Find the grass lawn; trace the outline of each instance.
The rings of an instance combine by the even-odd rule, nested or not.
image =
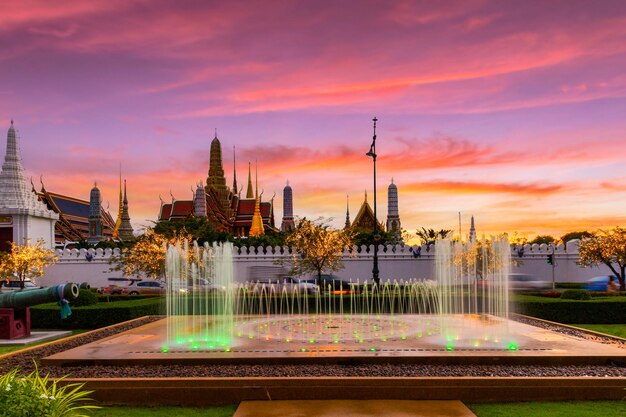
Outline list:
[[[626,338],[626,324],[570,324],[573,326],[582,328],[619,337]]]
[[[235,404],[230,406],[200,408],[178,407],[157,407],[153,408],[147,407],[108,407],[90,412],[90,415],[94,417],[170,417],[174,416],[197,417],[232,417],[237,409]]]
[[[61,338],[57,338],[57,339],[48,340],[31,344],[23,345],[4,346],[0,346],[0,355],[1,355],[19,350],[33,346],[34,346],[45,343],[55,340],[59,340]],[[73,330],[71,335],[74,335],[86,332],[87,330]],[[40,329],[35,329],[32,331],[37,331]]]
[[[479,417],[517,417],[521,416],[528,417],[592,417],[596,416],[601,417],[622,417],[626,416],[626,401],[580,401],[578,402],[539,402],[517,403],[475,404],[465,404]]]
[[[626,401],[582,401],[578,402],[535,402],[513,403],[475,404],[465,404],[479,417],[517,417],[521,416],[528,417],[592,417],[596,416],[601,417],[626,417]],[[232,417],[237,408],[236,404],[231,406],[199,408],[179,407],[107,407],[90,413],[91,417],[170,417],[174,415],[189,417]]]

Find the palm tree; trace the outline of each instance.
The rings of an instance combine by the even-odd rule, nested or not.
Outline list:
[[[429,229],[422,227],[421,230],[416,230],[417,237],[421,240],[421,243],[426,245],[426,250],[429,251],[431,246],[435,243],[436,240],[444,239],[449,236],[452,232],[452,230],[446,229],[441,229],[437,231],[431,228]]]

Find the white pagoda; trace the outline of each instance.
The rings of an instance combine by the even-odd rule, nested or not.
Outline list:
[[[40,201],[28,183],[22,163],[16,132],[12,122],[8,130],[6,152],[5,158],[0,175],[0,250],[6,250],[9,246],[9,242],[23,244],[29,241],[34,244],[39,238],[45,242],[45,248],[53,249],[55,240],[55,223],[60,217]]]

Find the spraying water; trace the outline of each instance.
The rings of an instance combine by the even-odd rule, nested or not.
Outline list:
[[[385,282],[380,285],[354,285],[350,283],[349,288],[309,288],[281,283],[236,283],[233,276],[233,247],[231,243],[210,246],[185,243],[168,247],[166,261],[167,298],[166,302],[167,328],[163,352],[181,350],[222,350],[228,352],[233,347],[262,342],[285,344],[296,350],[305,351],[312,346],[332,346],[346,344],[371,343],[378,347],[388,341],[406,343],[408,347],[420,345],[422,339],[436,337],[447,348],[498,345],[507,337],[506,320],[508,313],[508,273],[510,254],[506,240],[493,239],[489,244],[466,246],[446,241],[436,243],[436,261],[437,281],[414,280]]]

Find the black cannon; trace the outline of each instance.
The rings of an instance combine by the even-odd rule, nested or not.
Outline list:
[[[21,291],[15,291],[8,293],[0,294],[0,339],[13,339],[30,336],[30,306],[52,302],[59,301],[66,304],[70,301],[74,300],[78,297],[79,291],[78,287],[74,282],[60,285],[33,290]]]

